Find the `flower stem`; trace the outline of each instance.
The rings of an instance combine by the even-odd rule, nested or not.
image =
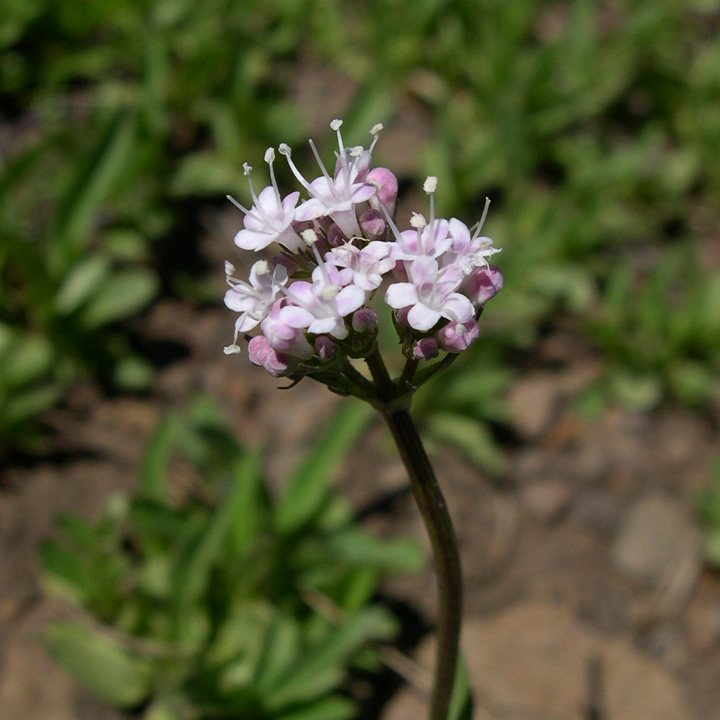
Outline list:
[[[403,409],[382,413],[392,434],[410,478],[413,494],[423,518],[432,546],[436,567],[436,576],[439,598],[436,665],[429,720],[447,720],[458,658],[462,608],[462,584],[461,569],[456,539],[446,504],[421,440],[408,410]]]
[[[393,381],[376,346],[366,361],[377,390],[375,405],[387,423],[409,476],[412,491],[429,535],[435,561],[439,603],[437,633],[437,652],[433,691],[431,698],[429,720],[447,720],[458,659],[462,609],[462,577],[457,543],[448,509],[426,452],[408,409],[411,394],[406,387],[399,387],[401,381]]]

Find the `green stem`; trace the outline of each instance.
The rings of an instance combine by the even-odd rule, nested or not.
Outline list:
[[[462,581],[459,554],[451,520],[445,501],[418,433],[407,410],[398,410],[383,414],[392,434],[410,478],[413,494],[422,516],[432,545],[436,568],[436,576],[439,598],[436,665],[429,720],[447,720],[458,658],[462,609]]]
[[[429,535],[435,561],[439,603],[437,635],[437,655],[433,690],[431,700],[429,720],[447,720],[458,658],[462,610],[462,578],[457,543],[448,509],[426,452],[405,403],[409,402],[406,388],[399,388],[390,377],[377,348],[366,359],[378,392],[377,406],[389,427],[409,476],[412,491]]]

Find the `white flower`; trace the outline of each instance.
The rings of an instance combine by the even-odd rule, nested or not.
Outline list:
[[[409,282],[396,283],[389,286],[384,301],[394,309],[410,308],[406,319],[412,328],[424,332],[432,328],[442,317],[457,323],[468,323],[474,316],[474,306],[467,297],[457,292],[464,278],[463,272],[456,266],[439,268],[436,258],[422,256],[407,264],[406,268]]]
[[[326,262],[338,268],[345,268],[351,271],[351,282],[368,292],[376,289],[382,282],[382,276],[395,267],[395,260],[388,257],[390,250],[390,244],[382,241],[372,241],[362,248],[358,248],[350,243],[334,248],[325,256]]]
[[[279,316],[284,323],[294,328],[306,328],[308,332],[315,334],[329,334],[338,339],[344,339],[349,333],[343,319],[364,305],[367,293],[356,284],[345,284],[349,279],[348,273],[322,261],[316,247],[313,247],[318,264],[312,274],[312,283],[304,281],[296,281],[284,292],[291,303],[282,309]]]
[[[340,152],[338,157],[339,166],[334,178],[329,175],[312,140],[308,141],[323,175],[308,184],[291,159],[291,150],[287,144],[279,145],[279,152],[285,156],[294,175],[311,197],[297,208],[295,216],[298,221],[308,221],[323,217],[330,217],[340,228],[348,238],[361,235],[354,206],[365,202],[377,192],[376,186],[361,179],[367,172],[369,159],[360,148],[352,148],[349,154],[345,149],[340,132],[341,121],[336,120],[330,125],[337,133]]]
[[[231,287],[225,294],[224,303],[230,309],[240,313],[235,324],[235,332],[233,344],[224,349],[227,354],[240,352],[236,340],[239,334],[248,332],[261,323],[270,311],[283,286],[287,283],[288,277],[286,269],[281,265],[276,265],[271,272],[267,262],[263,260],[255,263],[250,270],[249,284],[230,276],[234,269],[230,264],[225,268],[229,271],[227,280]]]
[[[300,193],[296,191],[282,199],[277,186],[273,169],[274,151],[270,147],[266,152],[265,159],[270,168],[271,185],[263,189],[260,194],[256,196],[250,176],[252,168],[246,163],[244,167],[254,204],[251,209],[247,210],[233,199],[229,198],[245,215],[244,226],[235,236],[235,242],[241,249],[259,251],[276,241],[294,253],[303,246],[303,242],[291,226],[295,219],[296,206]]]

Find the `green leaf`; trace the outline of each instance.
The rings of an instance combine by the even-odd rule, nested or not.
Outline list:
[[[151,386],[154,376],[154,370],[152,364],[148,361],[137,355],[128,355],[119,359],[113,370],[112,377],[115,387],[121,390],[132,392],[136,392],[146,390]]]
[[[168,491],[166,473],[172,454],[176,446],[182,427],[181,419],[173,414],[168,414],[159,424],[146,447],[145,454],[140,471],[140,492],[143,497],[161,502],[165,501],[168,496]]]
[[[85,687],[117,707],[124,708],[132,708],[141,704],[147,697],[152,687],[153,673],[150,664],[127,651],[119,642],[107,635],[93,631],[79,625],[64,622],[53,624],[45,636],[52,656]]]
[[[274,716],[274,720],[348,720],[356,715],[357,709],[356,705],[350,700],[346,698],[337,696],[332,696],[315,701],[304,707],[280,713]]]
[[[40,546],[40,558],[44,573],[44,581],[50,589],[77,604],[82,603],[92,596],[96,588],[95,579],[85,564],[81,561],[76,552],[67,549],[53,542],[47,542]]]
[[[427,424],[427,431],[433,442],[453,445],[462,451],[471,462],[491,473],[497,475],[502,474],[506,467],[506,458],[497,447],[486,425],[478,421],[449,413],[437,413],[428,417]]]
[[[115,272],[106,283],[102,285],[96,295],[89,300],[81,315],[81,323],[88,328],[96,328],[126,318],[135,314],[146,307],[156,294],[158,289],[158,281],[156,276],[151,270],[141,267]]]
[[[55,355],[52,347],[45,337],[31,336],[26,336],[16,343],[7,357],[3,359],[2,374],[3,383],[9,386],[21,386],[33,381],[37,382],[39,377],[48,373],[52,368]]]
[[[108,276],[110,269],[109,259],[99,254],[95,254],[78,263],[66,276],[55,298],[55,308],[61,314],[68,314],[76,310]]]
[[[421,546],[414,541],[402,539],[388,539],[376,537],[359,528],[353,528],[337,533],[324,540],[325,545],[329,551],[336,554],[345,560],[366,567],[370,567],[393,573],[414,572],[420,570],[424,564],[425,556]]]
[[[91,154],[86,161],[79,164],[74,182],[59,208],[56,232],[61,251],[67,249],[75,256],[80,250],[93,223],[93,217],[119,175],[128,164],[128,156],[131,152],[135,131],[135,119],[123,111],[116,114],[108,125]],[[65,254],[64,262],[68,261],[68,254]]]
[[[253,684],[262,692],[269,691],[293,664],[301,660],[299,655],[300,643],[299,624],[297,620],[278,612],[263,641],[263,651],[258,663]]]
[[[474,707],[471,684],[466,664],[462,656],[458,656],[458,660],[448,716],[448,720],[472,720],[473,716]]]
[[[18,391],[9,398],[3,401],[2,410],[2,422],[10,425],[22,422],[34,417],[40,412],[49,408],[56,404],[62,395],[62,388],[59,384],[55,385],[47,384]]]
[[[256,477],[259,473],[260,457],[258,452],[247,452],[238,462],[233,472],[235,482],[231,485],[229,495],[218,505],[203,531],[188,553],[182,555],[176,568],[173,616],[176,630],[181,636],[184,628],[186,615],[196,604],[206,589],[212,568],[238,516],[242,517],[243,511],[242,505],[246,496],[246,483],[256,483]]]
[[[318,512],[326,500],[331,476],[367,426],[373,411],[363,403],[346,401],[331,421],[330,425],[292,475],[283,495],[276,507],[275,525],[280,534],[289,534],[297,530]]]
[[[324,639],[309,648],[303,655],[302,662],[298,663],[272,688],[268,690],[269,706],[270,711],[277,712],[287,705],[310,700],[329,692],[340,680],[344,673],[344,665],[352,654],[365,644],[373,640],[386,639],[395,631],[396,623],[386,610],[374,606],[347,619],[343,624]]]

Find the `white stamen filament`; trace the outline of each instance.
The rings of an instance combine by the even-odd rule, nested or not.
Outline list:
[[[485,199],[485,204],[482,216],[474,233],[471,240],[475,240],[479,236],[487,216],[491,200],[487,197]]]
[[[377,123],[370,129],[370,134],[374,136],[368,151],[372,154],[372,153],[377,142],[379,137],[379,133],[384,129],[382,123]]]
[[[314,196],[309,184],[298,170],[291,158],[291,148],[285,143],[281,143],[278,148],[280,154],[284,155],[292,172],[298,181],[306,190],[310,194]]]
[[[334,119],[330,125],[331,129],[335,131],[338,139],[339,155],[346,187],[349,185],[349,165],[347,160],[347,156],[340,130],[343,123],[343,121],[339,119]]]
[[[266,150],[264,158],[269,167],[269,172],[272,186],[274,190],[279,214],[282,212],[282,200],[276,180],[273,165],[275,158],[275,150],[271,147]]]
[[[339,199],[335,191],[335,183],[328,173],[312,139],[309,140],[312,151],[324,177],[327,179],[329,187],[334,199],[337,201]],[[309,186],[307,191],[315,197],[318,197]],[[348,163],[345,157],[345,165]]]
[[[247,177],[252,199],[253,199],[254,207],[265,223],[270,227],[274,227],[273,219],[266,213],[260,204],[252,183],[251,174],[252,168],[248,163],[244,163],[243,166],[245,176]]]
[[[242,212],[247,215],[250,212],[244,207],[236,200],[233,197],[228,194],[226,198]]]

